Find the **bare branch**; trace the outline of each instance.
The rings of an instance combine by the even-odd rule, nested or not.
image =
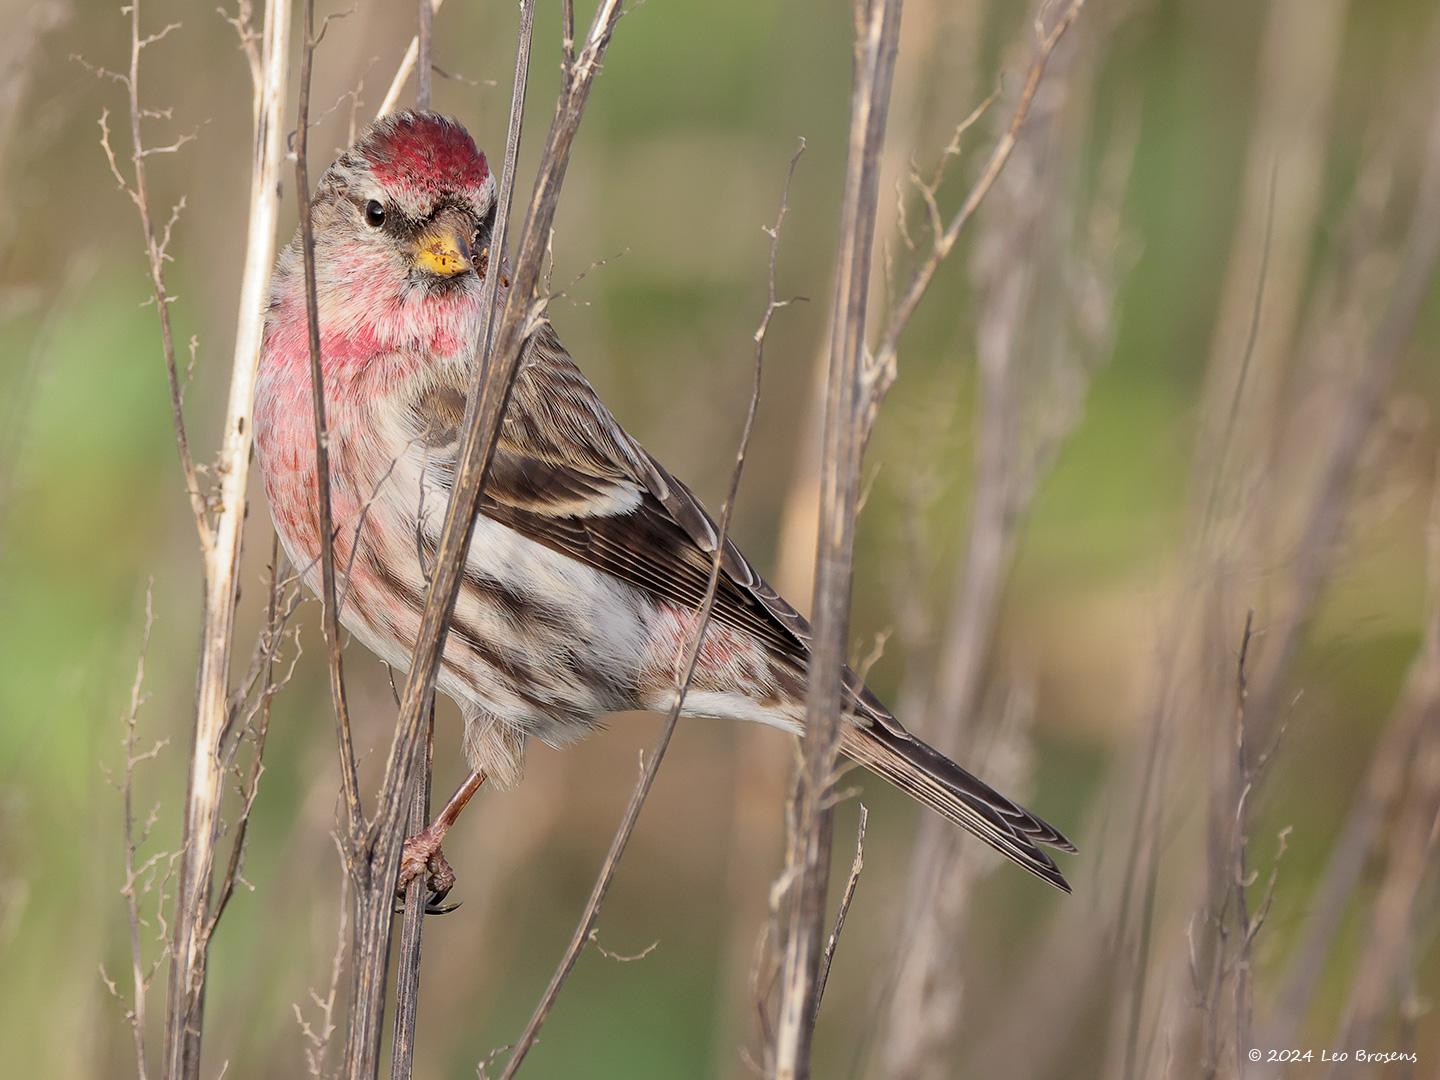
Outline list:
[[[492,88],[498,85],[495,79],[476,79],[457,72],[444,69],[432,61],[430,68],[433,74],[445,80],[457,82],[467,86],[478,88],[483,87]]]
[[[409,43],[396,72],[377,112],[377,117],[386,115],[396,107],[404,90],[404,86],[416,65],[420,49],[418,33]],[[445,0],[431,0],[431,13],[438,12]],[[421,77],[428,81],[428,74]]]
[[[1014,149],[1047,66],[1058,44],[1080,14],[1086,0],[1072,0],[1048,31],[1040,37],[1010,123],[994,147],[974,185],[944,230],[933,235],[930,252],[914,270],[901,296],[891,309],[887,325],[866,366],[864,398],[861,403],[863,430],[868,438],[880,403],[898,374],[897,350],[899,340],[944,258],[948,257],[963,230],[989,192]],[[931,210],[932,220],[938,221],[938,207],[934,204],[933,185],[917,185]],[[956,129],[955,140],[989,104],[988,100]],[[941,161],[952,156],[948,148]]]
[[[336,1027],[334,1014],[349,935],[350,877],[346,872],[341,878],[336,938],[326,996],[322,997],[313,990],[309,991],[310,1002],[319,1014],[318,1029],[307,1020],[299,1003],[292,1004],[294,1015],[304,1041],[307,1075],[319,1080],[327,1075],[325,1066],[331,1040]],[[346,859],[342,850],[341,855],[342,864]]]
[[[817,1013],[827,984],[830,970],[864,864],[864,844],[868,818],[868,809],[861,803],[857,829],[856,850],[849,876],[838,907],[833,928],[827,941],[818,974],[815,995]]]
[[[412,1076],[415,1046],[415,1031],[418,1018],[421,950],[427,899],[426,874],[417,874],[406,889],[400,939],[400,954],[395,977],[395,1017],[392,1036],[391,1080],[407,1080]],[[418,765],[407,829],[412,836],[429,825],[434,751],[434,709],[432,703],[424,738],[419,747],[424,759]],[[428,0],[421,0],[421,8],[428,7]]]
[[[433,16],[437,5],[432,5],[432,0],[419,0],[417,22],[417,61],[418,65],[416,95],[416,108],[423,111],[431,109],[432,59],[432,38]]]
[[[416,875],[406,889],[396,981],[396,1012],[392,1042],[391,1080],[404,1080],[412,1075],[418,1010],[421,950],[427,891],[425,875]],[[533,0],[527,0],[522,6],[511,122],[515,137],[508,139],[503,169],[505,204],[504,216],[508,219],[509,201],[513,190],[514,152],[518,149],[519,125],[523,118],[523,106],[533,25]],[[434,704],[432,699],[423,742],[416,752],[422,759],[417,763],[408,830],[412,836],[429,825],[434,751]],[[415,107],[428,111],[431,101],[433,7],[431,0],[419,0],[416,35],[419,70]],[[482,356],[494,307],[494,285],[503,269],[504,232],[491,238],[497,251],[493,270],[482,289],[482,310],[487,312],[481,343]],[[423,504],[417,519],[417,549],[423,569],[426,563],[418,530],[424,518]]]
[[[165,1074],[169,1080],[192,1080],[198,1075],[212,895],[212,879],[224,772],[219,751],[230,716],[229,681],[243,524],[245,520],[252,437],[251,411],[263,326],[264,303],[274,260],[290,18],[290,0],[267,0],[258,77],[254,85],[255,156],[252,164],[249,223],[229,396],[215,474],[221,478],[209,542],[206,546],[205,602],[195,721],[178,875],[165,1036]]]
[[[314,240],[308,168],[309,97],[315,47],[314,0],[305,0],[295,153],[296,181],[306,305],[316,470],[316,494],[321,545],[323,625],[327,649],[329,682],[334,713],[345,813],[345,847],[351,875],[358,874],[362,833],[365,829],[344,679],[336,585],[331,487],[315,267]]]
[[[163,228],[163,236],[157,234],[149,201],[146,159],[153,154],[173,152],[195,138],[191,135],[183,136],[168,146],[146,147],[142,132],[142,119],[156,114],[141,107],[139,85],[141,52],[149,45],[156,44],[180,26],[175,22],[148,36],[141,35],[141,0],[133,0],[125,10],[130,18],[130,52],[128,72],[123,75],[85,65],[98,75],[116,80],[125,87],[128,99],[130,145],[130,177],[123,176],[111,144],[107,110],[100,115],[101,146],[114,179],[135,205],[140,221],[153,300],[160,325],[162,352],[168,381],[173,429],[182,475],[203,554],[207,554],[213,542],[205,494],[201,488],[186,429],[169,307],[171,300],[165,284],[164,265],[173,220]]]
[[[247,733],[253,745],[248,770],[243,774],[237,772],[240,807],[232,825],[235,833],[227,867],[216,889],[216,898],[205,935],[207,941],[212,937],[241,875],[250,819],[264,769],[263,757],[274,696],[290,679],[300,655],[298,636],[295,655],[281,678],[275,679],[275,665],[286,625],[298,602],[298,590],[290,588],[283,573],[285,566],[277,536],[272,535],[266,617],[256,644],[251,673],[241,684],[242,694],[234,704],[229,728],[238,730],[225,755],[227,766]],[[242,718],[241,709],[256,681],[259,685],[258,698]]]
[[[1414,725],[1416,737],[1408,765],[1408,784],[1399,785],[1393,794],[1397,812],[1388,833],[1384,869],[1374,901],[1360,962],[1345,1005],[1341,1028],[1346,1046],[1372,1046],[1388,1010],[1392,1008],[1406,967],[1422,949],[1415,940],[1424,919],[1424,892],[1427,876],[1433,875],[1434,855],[1440,839],[1440,727],[1434,720],[1440,713],[1440,476],[1438,472],[1427,527],[1429,577],[1424,638],[1406,681],[1399,710],[1427,718]]]
[[[412,781],[421,720],[428,710],[449,617],[458,589],[460,568],[473,526],[479,498],[531,321],[539,313],[532,309],[544,247],[582,112],[620,12],[619,0],[609,0],[598,8],[581,57],[566,82],[546,144],[502,320],[492,346],[481,353],[470,397],[479,403],[470,405],[455,480],[437,551],[433,576],[382,787],[377,816],[369,834],[369,882],[357,919],[357,944],[352,983],[352,1013],[344,1073],[353,1079],[375,1075],[378,1054],[389,928],[389,895],[396,873],[402,840],[402,795]],[[503,273],[503,259],[496,258],[497,272],[487,276],[493,281]],[[511,117],[512,138],[518,140],[518,118]],[[523,102],[523,91],[516,94],[516,104]],[[517,60],[517,71],[528,69]],[[528,44],[521,43],[528,61]]]
[[[223,7],[216,8],[222,19],[235,29],[241,49],[245,56],[250,70],[252,86],[259,86],[262,80],[262,73],[260,47],[261,36],[255,31],[253,23],[253,0],[238,0],[235,15],[229,15]]]
[[[591,931],[588,941],[602,956],[619,963],[631,963],[644,959],[656,950],[659,946],[659,940],[652,942],[636,953],[630,954],[621,954],[606,948],[598,942],[598,927]]]
[[[1235,1024],[1234,1043],[1237,1076],[1243,1078],[1247,1073],[1253,1003],[1251,979],[1251,946],[1263,920],[1263,913],[1253,920],[1248,905],[1247,890],[1252,881],[1248,868],[1248,853],[1250,810],[1257,777],[1247,743],[1248,736],[1246,710],[1248,691],[1247,661],[1255,634],[1253,627],[1254,613],[1247,610],[1236,666],[1234,712],[1235,716],[1233,789],[1231,794],[1234,818],[1231,851],[1233,866],[1232,890],[1237,932],[1236,952],[1233,959]],[[1269,897],[1261,909],[1268,908]]]
[[[145,612],[141,643],[125,721],[124,762],[122,787],[122,824],[124,843],[124,884],[121,891],[126,907],[131,965],[131,993],[126,1012],[131,1028],[139,1080],[147,1080],[148,1075],[145,1033],[148,990],[153,969],[145,963],[141,938],[140,893],[139,878],[163,856],[154,854],[139,868],[136,864],[137,851],[149,833],[154,813],[138,833],[134,809],[134,781],[136,765],[154,757],[163,744],[157,743],[149,751],[139,751],[137,739],[138,716],[142,704],[146,661],[154,622],[152,581],[146,584]],[[114,983],[107,978],[107,987],[118,1000],[124,1001]]]
[[[735,462],[719,520],[717,541],[704,597],[692,623],[683,659],[676,665],[676,696],[624,813],[575,930],[559,964],[508,1061],[499,1080],[512,1080],[532,1046],[586,943],[592,941],[599,912],[664,757],[691,683],[718,588],[731,519],[759,403],[765,341],[772,316],[784,304],[775,299],[775,267],[781,228],[787,213],[790,184],[804,146],[803,139],[789,166],[775,225],[767,231],[771,237],[767,305],[755,337],[754,371],[751,392]]]
[[[575,56],[574,13],[574,0],[562,0],[562,56],[567,71],[573,65]]]
[[[879,176],[879,156],[883,141],[900,26],[900,0],[861,0],[855,6],[854,82],[845,193],[842,201],[821,468],[820,527],[814,590],[814,638],[809,666],[803,762],[797,782],[798,801],[788,843],[785,875],[790,879],[774,1056],[776,1080],[806,1080],[810,1071],[810,1051],[816,1014],[816,988],[822,953],[821,939],[829,868],[832,809],[828,800],[838,747],[844,695],[843,674],[848,624],[854,525],[863,440],[855,422],[864,367],[864,343]]]
[[[491,359],[499,289],[508,261],[508,233],[519,147],[522,135],[530,58],[533,38],[534,0],[521,0],[516,59],[501,179],[497,195],[496,219],[491,238],[492,249],[486,257],[499,272],[487,274],[482,288],[481,301],[482,318],[479,339],[482,378]],[[474,411],[479,407],[478,395],[473,395],[467,406],[466,422],[468,427],[475,423]]]

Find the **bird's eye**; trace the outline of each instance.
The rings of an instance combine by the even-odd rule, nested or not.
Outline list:
[[[370,200],[366,205],[364,210],[365,220],[370,226],[378,228],[385,222],[385,210],[382,204],[376,200]]]

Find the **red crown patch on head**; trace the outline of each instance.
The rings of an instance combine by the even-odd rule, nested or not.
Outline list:
[[[466,130],[456,121],[433,114],[407,111],[386,116],[376,123],[358,148],[370,164],[375,177],[387,187],[408,187],[433,193],[445,190],[477,190],[490,177],[487,161]]]

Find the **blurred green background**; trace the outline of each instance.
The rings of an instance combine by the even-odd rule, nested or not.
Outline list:
[[[110,2],[5,3],[13,43],[0,47],[0,748],[0,1038],[7,1076],[130,1076],[129,1028],[99,974],[128,971],[117,770],[148,585],[155,596],[140,737],[169,743],[137,777],[138,812],[160,809],[148,852],[176,844],[199,623],[199,561],[175,457],[156,327],[133,208],[111,180],[97,142],[100,110],[124,111],[123,91],[81,66],[126,63],[128,21]],[[949,960],[963,1004],[954,1047],[933,1075],[1104,1076],[1114,1063],[1109,997],[1027,1017],[1055,1038],[1054,1054],[1027,1057],[986,1011],[1028,1009],[1009,994],[1055,927],[1102,939],[1132,803],[1125,773],[1147,735],[1153,683],[1193,535],[1194,459],[1260,107],[1276,62],[1263,48],[1272,5],[1241,0],[1092,0],[1055,62],[1074,97],[1051,102],[1054,145],[1014,164],[1038,169],[1040,197],[1075,209],[1064,251],[1085,248],[1085,220],[1113,211],[1109,239],[1091,252],[1105,288],[1073,427],[1025,516],[987,659],[987,712],[1013,690],[1031,702],[1019,796],[1081,841],[1068,901],[980,854],[984,872]],[[830,276],[848,110],[850,22],[841,5],[804,0],[696,4],[648,0],[623,18],[584,122],[556,224],[553,322],[623,423],[713,505],[719,505],[748,393],[752,332],[764,305],[766,235],[797,138],[805,138],[780,251],[778,290],[810,299],[779,314],[768,343],[763,399],[734,531],[756,563],[803,600],[807,571],[781,543],[787,511],[800,514]],[[747,1076],[737,1048],[753,1042],[746,975],[781,854],[781,803],[792,750],[783,736],[695,722],[682,725],[600,921],[600,944],[622,955],[659,947],[630,964],[587,951],[526,1070],[542,1078]],[[1265,877],[1277,828],[1293,825],[1272,912],[1255,948],[1260,1016],[1307,921],[1312,892],[1420,640],[1425,599],[1424,528],[1435,471],[1440,311],[1431,296],[1367,440],[1357,495],[1286,689],[1288,733],[1262,789],[1253,858]],[[518,791],[482,795],[447,844],[464,907],[427,925],[418,1076],[462,1076],[517,1036],[569,935],[658,720],[631,716],[563,755],[538,749]],[[858,656],[895,627],[871,680],[882,696],[914,703],[965,548],[972,493],[977,337],[986,320],[982,236],[1010,261],[1043,255],[1043,245],[1007,247],[1004,216],[1026,192],[1001,183],[937,278],[900,349],[900,370],[867,460],[852,623]],[[276,708],[240,891],[214,943],[206,1041],[208,1075],[304,1075],[298,1008],[316,1026],[335,941],[340,875],[330,834],[338,786],[315,603],[297,615],[305,651]],[[179,341],[198,340],[185,406],[198,458],[212,454],[227,382],[244,237],[250,138],[249,78],[232,29],[212,10],[167,0],[144,6],[145,25],[184,24],[143,58],[143,102],[174,114],[146,126],[156,144],[193,130],[196,142],[148,161],[156,206],[185,198],[168,273]],[[1327,88],[1308,252],[1297,259],[1310,327],[1368,160],[1393,151],[1398,193],[1374,231],[1377,250],[1401,244],[1417,173],[1412,154],[1434,109],[1435,10],[1423,0],[1325,3],[1339,29],[1334,63],[1316,76]],[[1006,0],[908,0],[891,123],[880,236],[902,270],[893,196],[911,161],[928,176],[953,128],[998,83],[1001,99],[965,136],[939,201],[956,207],[1010,112],[1031,48],[1030,11]],[[870,780],[867,862],[820,1022],[818,1076],[884,1075],[884,1016],[919,811]],[[316,109],[312,175],[346,142],[354,87],[361,121],[372,115],[410,35],[411,6],[362,1],[329,31],[317,58]],[[437,61],[436,104],[495,147],[504,130],[516,5],[450,0],[437,17]],[[1194,895],[1179,842],[1160,884],[1154,1001],[1183,1013],[1186,988],[1173,977]],[[1337,1028],[1363,940],[1364,901],[1347,918],[1300,1040],[1318,1050]],[[368,777],[383,758],[394,710],[381,666],[353,648],[347,664]],[[519,196],[551,112],[559,71],[557,4],[541,4]],[[259,624],[270,522],[258,489],[248,525],[240,661]],[[1413,1000],[1439,994],[1433,880],[1416,915]],[[1275,472],[1323,457],[1330,428],[1311,423],[1291,372],[1295,422]],[[1283,550],[1239,588],[1263,628],[1289,568]],[[1440,1022],[1423,1010],[1378,1049],[1413,1040],[1424,1077],[1440,1063]],[[1170,787],[1176,835],[1203,823],[1205,765],[1195,764],[1197,788]],[[458,723],[446,704],[438,730],[437,789],[459,779]],[[846,865],[856,809],[847,801],[838,816],[837,873]],[[1043,280],[1031,292],[1035,323],[1062,301]],[[284,235],[294,224],[293,174],[286,171]],[[163,974],[149,992],[152,1018],[163,1009]],[[922,732],[938,718],[902,716]]]

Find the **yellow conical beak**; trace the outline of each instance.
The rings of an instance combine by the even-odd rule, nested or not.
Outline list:
[[[468,271],[473,266],[465,229],[455,223],[438,221],[419,237],[415,263],[418,268],[444,278],[449,278]]]

